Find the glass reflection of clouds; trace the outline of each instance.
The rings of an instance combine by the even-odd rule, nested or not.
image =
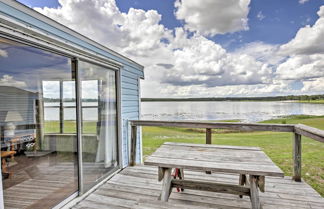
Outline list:
[[[43,97],[46,98],[59,98],[60,96],[60,85],[59,81],[43,81]]]
[[[85,99],[98,99],[98,81],[96,80],[85,80],[87,81],[82,81],[82,98]]]
[[[60,79],[71,80],[71,70],[70,59],[59,55],[55,54],[33,47],[6,40],[0,39],[0,85],[21,87],[22,89],[37,92],[40,84],[39,83],[40,80],[56,80]]]
[[[75,82],[73,81],[64,81],[63,84],[63,90],[64,88],[63,94],[63,98],[64,100],[69,99],[67,100],[71,99],[75,99]]]
[[[21,88],[26,87],[26,83],[23,81],[18,81],[13,78],[13,76],[5,74],[5,75],[2,76],[2,78],[0,78],[0,86],[8,86],[19,87]]]
[[[8,54],[6,50],[4,50],[0,49],[0,57],[8,57]]]

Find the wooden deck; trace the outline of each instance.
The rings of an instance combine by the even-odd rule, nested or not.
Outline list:
[[[56,157],[52,155],[36,158],[28,158],[25,156],[19,156],[15,157],[15,165],[11,166],[9,170],[13,172],[13,177],[3,180],[4,198],[4,205],[6,209],[38,209],[51,208],[55,206],[67,197],[74,193],[78,190],[77,174],[75,168],[75,164],[71,162],[59,162],[55,161]],[[97,178],[98,171],[104,173],[108,171],[100,165],[96,165],[93,163],[84,163],[83,165],[86,171],[85,173],[87,177],[85,180],[93,183],[93,179]]]
[[[55,206],[65,198],[77,191],[77,184],[74,172],[74,165],[71,163],[61,163],[54,166],[44,162],[15,172],[12,178],[4,180],[4,204],[6,209],[37,209],[50,208]]]
[[[250,197],[244,197],[241,199],[236,195],[190,190],[186,189],[185,191],[180,193],[173,191],[168,202],[160,202],[157,199],[161,191],[161,182],[158,182],[157,167],[147,166],[136,166],[134,167],[128,167],[116,175],[95,191],[75,206],[72,208],[79,209],[88,209],[112,208],[116,209],[127,208],[139,208],[143,209],[166,208],[194,209],[211,208],[223,208],[227,209],[234,208],[251,208]],[[265,193],[260,193],[263,208],[266,209],[274,208],[295,209],[299,208],[304,209],[324,209],[324,198],[319,195],[314,189],[304,182],[295,182],[289,177],[280,178],[276,177],[267,177]],[[186,170],[185,175],[186,179],[198,180],[202,179],[220,183],[230,183],[234,184],[239,182],[239,176],[235,174],[231,175],[227,175],[218,173],[207,174],[203,172],[193,171]]]

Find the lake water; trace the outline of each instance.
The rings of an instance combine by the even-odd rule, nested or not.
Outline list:
[[[82,104],[84,108],[82,109],[83,113],[83,119],[85,120],[94,121],[98,120],[98,107],[97,109],[98,103],[96,102],[83,102],[83,104]],[[44,119],[46,120],[53,121],[58,121],[59,119],[59,103],[57,102],[47,102],[45,103],[44,104]],[[76,114],[75,103],[73,102],[64,102],[64,120],[76,120]]]
[[[254,122],[277,118],[282,116],[293,115],[324,115],[324,104],[310,104],[304,103],[282,102],[243,102],[221,101],[209,102],[142,102],[141,119],[152,120],[235,120],[237,119],[246,122]]]
[[[243,102],[221,101],[215,102],[141,102],[141,119],[150,120],[240,120],[246,122],[254,122],[276,118],[288,115],[324,115],[324,104],[314,104],[285,102]],[[45,103],[45,120],[59,120],[59,103]],[[87,102],[82,105],[89,108],[83,108],[83,116],[85,120],[97,120],[98,114],[96,106],[97,102]],[[65,120],[76,120],[75,104],[71,102],[65,102],[64,115]]]

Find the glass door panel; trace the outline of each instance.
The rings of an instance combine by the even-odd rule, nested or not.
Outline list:
[[[71,82],[73,87],[75,81],[71,68],[71,62],[69,58],[26,45],[0,38],[0,126],[2,178],[5,208],[52,208],[78,190],[77,145],[77,135],[71,131],[65,133],[61,128],[64,120],[61,115],[62,92],[67,92],[68,86],[61,85],[62,81]],[[69,116],[69,123],[74,124],[76,119],[75,112],[71,112]],[[75,95],[71,94],[67,96],[71,101],[75,100]]]
[[[83,187],[85,192],[118,166],[117,162],[117,117],[116,88],[115,71],[104,68],[103,67],[80,61],[78,67],[80,78],[81,107],[82,123],[82,165]]]

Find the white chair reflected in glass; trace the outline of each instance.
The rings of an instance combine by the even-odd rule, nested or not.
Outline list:
[[[7,177],[12,176],[13,173],[8,170],[10,159],[12,162],[16,153],[16,152],[13,148],[11,139],[14,139],[15,135],[15,131],[16,127],[15,123],[23,121],[23,119],[19,112],[15,111],[1,111],[0,115],[1,119],[1,122],[4,123],[3,132],[1,135],[3,136],[3,144],[0,146],[7,150],[1,151],[1,163],[2,173],[4,177],[5,178],[9,178]]]
[[[23,121],[23,119],[19,112],[17,111],[4,111],[5,113],[1,121],[5,123],[3,130],[4,130],[3,132],[4,140],[6,143],[14,137],[15,137],[16,124],[14,123]]]

